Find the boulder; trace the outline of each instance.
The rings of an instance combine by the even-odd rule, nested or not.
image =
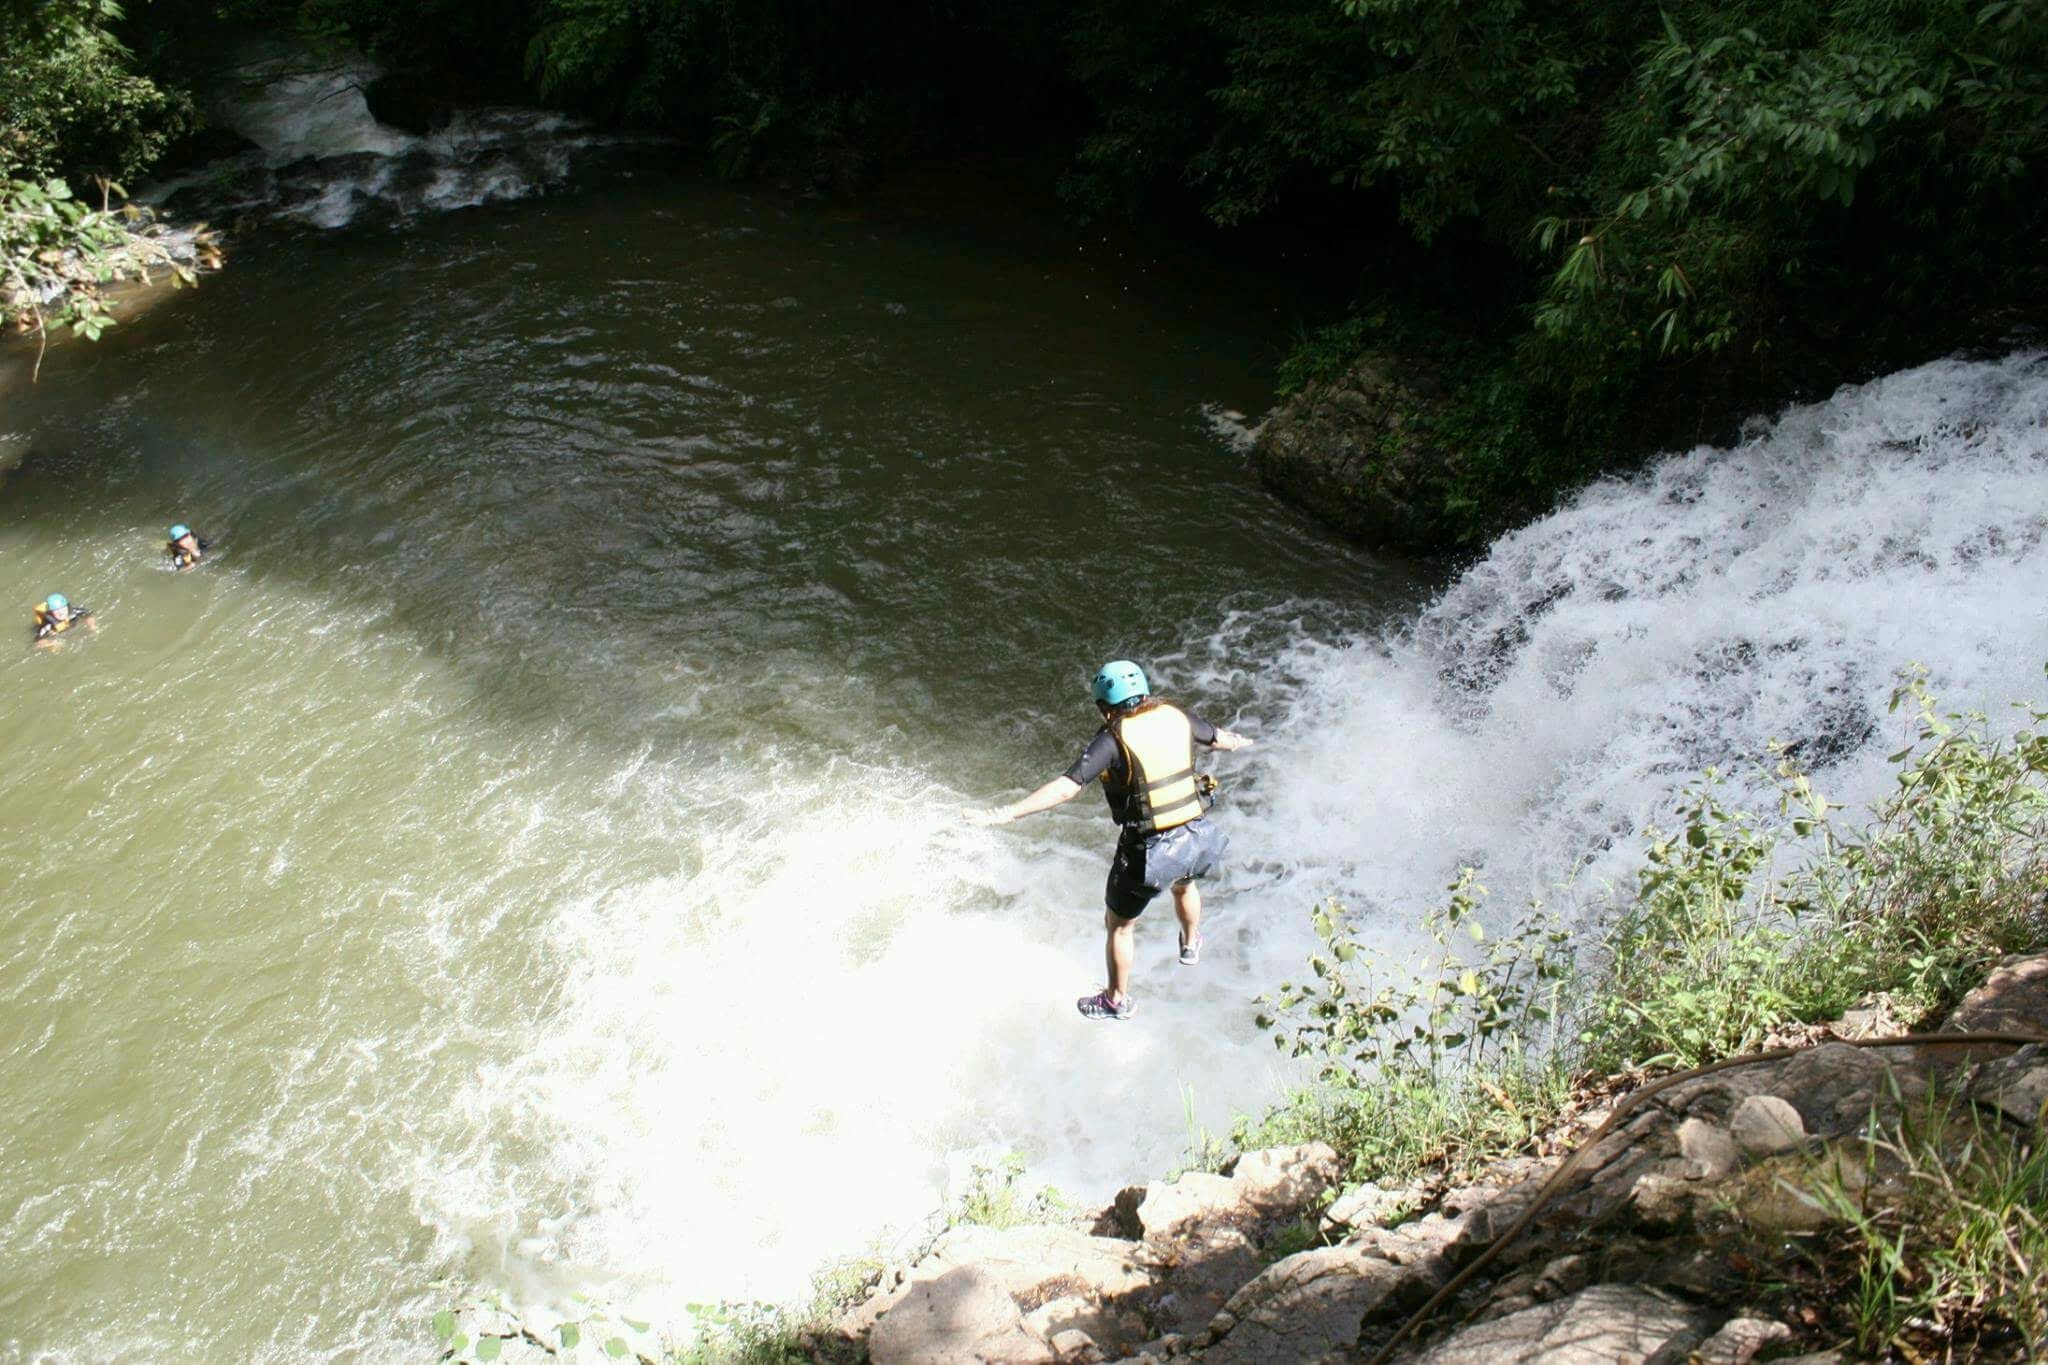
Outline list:
[[[1844,1042],[1827,1042],[1802,1051],[1780,1064],[1771,1089],[1794,1108],[1803,1122],[1803,1133],[1832,1137],[1862,1129],[1880,1095],[1888,1093],[1889,1064],[1879,1051],[1854,1047]]]
[[[1738,1317],[1728,1321],[1697,1349],[1694,1359],[1697,1365],[1749,1365],[1763,1349],[1793,1338],[1792,1330],[1783,1323],[1758,1318]]]
[[[924,1258],[838,1318],[832,1325],[833,1336],[857,1343],[871,1328],[919,1285],[967,1266],[995,1281],[1025,1312],[1058,1298],[1079,1297],[1099,1302],[1147,1290],[1154,1285],[1154,1269],[1137,1245],[1122,1239],[1095,1237],[1067,1227],[1035,1225],[1003,1229],[966,1225],[947,1231]]]
[[[939,1239],[929,1256],[910,1273],[914,1279],[927,1268],[935,1274],[954,1266],[971,1264],[994,1276],[1015,1297],[1034,1306],[1053,1297],[1077,1294],[1103,1301],[1146,1289],[1153,1283],[1153,1268],[1135,1245],[1120,1239],[1095,1237],[1065,1226],[1031,1225],[1002,1229],[970,1225],[953,1229]]]
[[[2010,1057],[1982,1064],[1971,1084],[1969,1093],[1976,1102],[1990,1105],[2019,1124],[2048,1126],[2048,1057],[2039,1045],[2030,1045]]]
[[[1733,1136],[1720,1125],[1698,1118],[1687,1118],[1679,1124],[1676,1135],[1681,1155],[1687,1163],[1686,1174],[1693,1179],[1720,1180],[1733,1173],[1739,1165],[1739,1153]]]
[[[2009,957],[1977,988],[1967,994],[1941,1027],[1948,1032],[2028,1032],[2048,1035],[2048,954]]]
[[[1050,1344],[1058,1361],[1065,1365],[1096,1365],[1105,1358],[1102,1351],[1087,1332],[1076,1329],[1068,1329],[1057,1334],[1050,1339]]]
[[[1209,1327],[1209,1343],[1196,1354],[1210,1365],[1269,1365],[1273,1362],[1314,1360],[1331,1351],[1348,1351],[1356,1345],[1362,1319],[1388,1298],[1419,1282],[1419,1274],[1348,1245],[1305,1251],[1278,1261],[1234,1294]]]
[[[1281,404],[1260,427],[1253,446],[1253,466],[1264,485],[1346,536],[1369,544],[1421,547],[1442,534],[1442,489],[1456,462],[1435,440],[1431,417],[1441,404],[1434,382],[1419,374],[1399,374],[1388,357],[1368,354],[1335,379],[1312,382]]]
[[[1152,1315],[1157,1326],[1165,1331],[1187,1333],[1204,1329],[1225,1304],[1243,1286],[1260,1274],[1266,1264],[1253,1242],[1241,1230],[1213,1228],[1200,1242],[1187,1245],[1164,1273],[1165,1292],[1152,1304]]]
[[[1114,1221],[1149,1242],[1178,1238],[1198,1240],[1212,1229],[1294,1217],[1307,1211],[1341,1177],[1342,1163],[1329,1145],[1318,1142],[1294,1147],[1254,1151],[1237,1158],[1227,1175],[1191,1171],[1169,1184],[1161,1182],[1126,1189],[1117,1196]]]
[[[1235,1210],[1240,1202],[1240,1188],[1235,1181],[1225,1176],[1202,1172],[1190,1172],[1171,1183],[1154,1182],[1144,1186],[1134,1206],[1134,1215],[1142,1237],[1148,1240],[1169,1238],[1189,1223],[1211,1221]],[[1119,1204],[1124,1203],[1127,1192],[1119,1195]]]
[[[873,1365],[925,1365],[937,1361],[1001,1365],[1050,1365],[1056,1358],[1050,1345],[1026,1329],[1015,1301],[995,1277],[973,1266],[958,1266],[932,1279],[919,1281],[874,1324],[867,1344]]]
[[[1869,1173],[1856,1144],[1832,1147],[1822,1161],[1795,1156],[1781,1156],[1767,1160],[1744,1173],[1740,1184],[1729,1192],[1734,1213],[1753,1230],[1768,1235],[1795,1235],[1820,1231],[1839,1221],[1820,1192],[1832,1185],[1854,1195],[1868,1187]]]
[[[1744,1155],[1751,1158],[1767,1158],[1797,1149],[1806,1141],[1806,1131],[1799,1111],[1787,1101],[1774,1095],[1753,1095],[1741,1101],[1730,1118],[1729,1127],[1734,1142]]]
[[[1413,1192],[1405,1190],[1386,1190],[1374,1183],[1368,1182],[1342,1193],[1323,1211],[1322,1226],[1326,1233],[1340,1234],[1348,1229],[1383,1226],[1388,1219],[1410,1207],[1414,1201]]]
[[[1464,1330],[1415,1358],[1415,1365],[1503,1365],[1540,1361],[1547,1365],[1639,1365],[1652,1359],[1683,1361],[1688,1350],[1706,1336],[1707,1315],[1669,1294],[1636,1286],[1600,1284],[1555,1302],[1541,1304]]]
[[[1263,1216],[1283,1216],[1300,1212],[1315,1202],[1341,1178],[1343,1164],[1334,1149],[1320,1141],[1293,1147],[1260,1150],[1242,1155],[1226,1171],[1238,1188],[1238,1200]]]
[[[1072,1348],[1060,1346],[1061,1338],[1073,1332],[1085,1335],[1092,1346],[1107,1354],[1120,1355],[1146,1341],[1151,1335],[1143,1319],[1134,1313],[1119,1313],[1088,1298],[1070,1295],[1052,1300],[1025,1314],[1024,1322],[1027,1329],[1051,1343],[1064,1360]]]
[[[1541,1267],[1526,1270],[1503,1281],[1477,1316],[1483,1320],[1503,1317],[1538,1304],[1555,1301],[1584,1289],[1591,1280],[1592,1266],[1590,1259],[1582,1254],[1568,1254],[1553,1259]]]

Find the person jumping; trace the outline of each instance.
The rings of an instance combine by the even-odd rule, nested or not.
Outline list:
[[[1094,678],[1091,693],[1104,723],[1068,771],[1009,805],[962,812],[975,826],[1007,823],[1066,803],[1099,778],[1112,816],[1122,829],[1105,887],[1107,989],[1076,1001],[1081,1015],[1094,1020],[1127,1020],[1135,1013],[1129,990],[1135,921],[1156,895],[1170,887],[1180,928],[1179,962],[1194,967],[1201,953],[1202,899],[1196,881],[1217,871],[1229,841],[1204,818],[1213,799],[1213,782],[1196,772],[1195,746],[1227,751],[1248,748],[1255,742],[1154,697],[1143,669],[1127,659],[1106,663]]]

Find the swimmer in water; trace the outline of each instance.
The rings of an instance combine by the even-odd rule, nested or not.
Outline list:
[[[96,632],[97,626],[90,608],[72,605],[63,594],[53,593],[34,609],[34,631],[31,643],[38,648],[50,648],[60,643],[62,635],[82,625],[88,632]]]
[[[1170,893],[1180,930],[1178,962],[1191,968],[1200,961],[1202,902],[1198,881],[1219,871],[1228,840],[1206,820],[1215,784],[1197,771],[1196,750],[1240,750],[1255,742],[1155,697],[1143,668],[1128,659],[1104,664],[1090,690],[1103,724],[1067,772],[1008,805],[962,812],[971,825],[1001,825],[1058,806],[1099,780],[1121,834],[1105,888],[1106,989],[1076,1001],[1080,1015],[1091,1020],[1128,1020],[1134,1012],[1129,989],[1133,951],[1133,928],[1146,906],[1163,891]]]
[[[175,569],[182,571],[198,565],[210,548],[210,542],[200,539],[191,528],[181,523],[168,528],[166,553]]]

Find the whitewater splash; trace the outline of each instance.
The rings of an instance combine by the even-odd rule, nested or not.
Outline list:
[[[1640,863],[1640,834],[1706,765],[1725,766],[1740,795],[1771,740],[1792,744],[1833,798],[1865,801],[1881,793],[1898,728],[1884,713],[1898,670],[1920,660],[1954,706],[2043,700],[2048,613],[2048,359],[2027,353],[1996,363],[1938,362],[1790,412],[1731,449],[1698,449],[1588,490],[1552,516],[1504,538],[1401,632],[1369,638],[1319,637],[1291,609],[1238,612],[1183,656],[1155,660],[1166,688],[1263,740],[1228,785],[1235,866],[1211,898],[1210,951],[1195,973],[1167,966],[1165,916],[1141,928],[1138,1022],[1085,1026],[1069,1002],[1100,971],[1094,913],[1108,840],[1094,808],[985,833],[948,823],[961,794],[899,769],[805,776],[798,764],[740,785],[773,793],[689,851],[675,877],[559,907],[555,938],[564,966],[548,1021],[519,1064],[480,1075],[470,1105],[482,1160],[421,1175],[421,1216],[486,1273],[539,1300],[596,1284],[672,1317],[686,1299],[796,1296],[814,1267],[915,1226],[973,1154],[1016,1149],[1041,1179],[1091,1200],[1171,1166],[1198,1124],[1262,1105],[1285,1077],[1247,1002],[1299,968],[1311,944],[1305,911],[1327,896],[1347,901],[1386,945],[1399,947],[1461,863],[1481,866],[1501,903],[1593,904]],[[730,773],[690,782],[639,764],[620,778],[638,808],[673,809],[735,789]]]
[[[1925,663],[1944,702],[2005,712],[2005,702],[2042,698],[2048,627],[2048,360],[2032,352],[1995,364],[1946,361],[1905,372],[1790,412],[1732,449],[1699,448],[1587,490],[1560,511],[1502,539],[1397,639],[1335,644],[1303,639],[1284,662],[1304,682],[1278,744],[1286,780],[1267,783],[1265,815],[1274,838],[1292,826],[1315,842],[1287,879],[1305,894],[1338,893],[1369,907],[1414,909],[1462,863],[1482,867],[1505,898],[1585,903],[1633,875],[1644,825],[1670,817],[1678,791],[1710,765],[1724,771],[1738,799],[1768,788],[1767,746],[1781,741],[1833,798],[1867,802],[1888,787],[1886,755],[1904,741],[1886,705],[1903,669]]]
[[[380,75],[367,61],[312,66],[303,55],[267,56],[240,69],[231,94],[216,103],[217,122],[254,144],[254,150],[204,166],[146,189],[139,199],[183,213],[245,214],[294,220],[322,228],[339,228],[370,212],[401,218],[529,197],[565,181],[578,154],[602,140],[562,115],[530,109],[490,108],[457,111],[440,128],[421,136],[388,126],[374,118],[364,92]]]

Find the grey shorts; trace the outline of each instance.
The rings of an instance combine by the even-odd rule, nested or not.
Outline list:
[[[1105,905],[1113,913],[1125,919],[1138,917],[1155,896],[1179,882],[1194,880],[1213,874],[1221,865],[1228,846],[1227,838],[1203,817],[1176,828],[1148,836],[1126,834],[1119,842],[1106,884]]]

